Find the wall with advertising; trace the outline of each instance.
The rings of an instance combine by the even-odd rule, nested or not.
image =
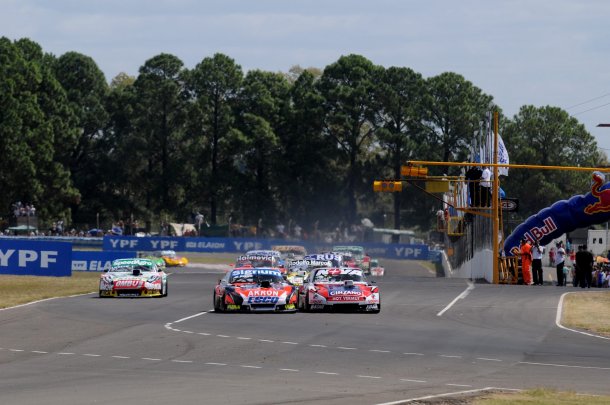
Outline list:
[[[71,267],[72,271],[82,271],[101,272],[110,268],[112,260],[123,258],[132,258],[136,257],[137,253],[132,251],[72,251],[72,258]]]
[[[105,236],[103,242],[104,251],[148,251],[171,250],[183,252],[219,253],[223,252],[234,253],[241,253],[251,250],[270,249],[276,245],[302,245],[310,252],[330,251],[334,244],[299,241],[272,240],[249,238],[205,238],[141,237],[119,236]],[[367,254],[373,257],[394,259],[429,260],[429,249],[427,245],[419,244],[395,244],[373,243],[353,243],[354,245],[363,246]],[[334,245],[348,245],[351,243],[338,243]]]
[[[30,241],[6,238],[0,239],[0,274],[47,276],[71,276],[71,267],[72,247],[71,243],[59,242],[35,241]]]

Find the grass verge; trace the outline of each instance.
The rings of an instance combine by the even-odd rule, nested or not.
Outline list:
[[[610,403],[610,396],[598,396],[578,394],[574,392],[564,392],[546,389],[534,389],[516,393],[499,393],[485,394],[464,403],[466,404],[479,405],[547,405],[560,405],[564,404],[577,405],[601,405]]]
[[[598,292],[574,293],[565,296],[562,317],[562,325],[571,328],[584,330],[606,336],[610,336],[610,313],[607,308],[610,308],[610,291],[607,290]]]
[[[72,277],[50,277],[26,276],[0,275],[0,308],[4,308],[39,300],[54,297],[60,297],[93,292],[98,290],[98,284],[100,273],[78,272],[73,272]]]

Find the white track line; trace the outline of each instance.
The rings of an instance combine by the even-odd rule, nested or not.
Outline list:
[[[468,287],[449,304],[442,310],[437,314],[437,316],[441,316],[448,310],[460,299],[462,299],[466,297],[470,292],[472,290],[475,288],[473,283],[469,281],[468,282]]]
[[[2,311],[19,308],[28,306],[43,302],[64,298],[72,298],[86,295],[95,294],[95,292],[91,292],[89,293],[77,294],[68,296],[60,297],[53,297],[35,301],[30,302],[10,307],[2,308],[0,308],[0,311]]]
[[[512,391],[520,391],[522,390],[513,389],[486,387],[486,388],[454,392],[446,393],[442,394],[432,395],[422,397],[405,399],[392,402],[381,403],[376,405],[397,405],[412,402],[426,400],[445,397],[451,396],[468,394],[481,392],[493,390]]]
[[[559,328],[588,336],[606,340],[610,340],[610,337],[607,337],[594,334],[565,327],[561,323],[561,318],[562,314],[564,297],[568,294],[572,294],[575,292],[567,292],[562,294],[558,304],[556,316],[556,324]]]
[[[206,314],[211,311],[205,311],[186,317],[170,323],[167,324],[170,325],[175,323],[179,323],[202,315]]]
[[[558,364],[549,363],[527,362],[520,362],[516,364],[519,364],[534,365],[550,367],[567,368],[587,369],[602,370],[610,370],[610,367],[585,366],[572,365]]]

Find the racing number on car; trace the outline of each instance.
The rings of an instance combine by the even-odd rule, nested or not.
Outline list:
[[[252,296],[248,298],[248,303],[253,304],[274,304],[278,302],[279,298],[280,297],[272,297],[264,296],[266,297],[258,296]]]

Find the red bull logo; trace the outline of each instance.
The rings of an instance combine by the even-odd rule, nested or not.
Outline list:
[[[591,194],[598,199],[598,201],[585,207],[584,212],[588,214],[593,214],[606,212],[610,212],[610,189],[602,190],[600,189],[604,184],[604,180],[603,175],[594,172],[593,177],[593,184],[591,190]]]
[[[558,227],[552,217],[548,217],[543,220],[544,226],[540,227],[533,227],[522,236],[532,244],[536,241],[541,240],[544,236],[548,235],[554,231],[558,229]],[[518,256],[520,253],[520,247],[516,246],[510,249],[512,254]]]

